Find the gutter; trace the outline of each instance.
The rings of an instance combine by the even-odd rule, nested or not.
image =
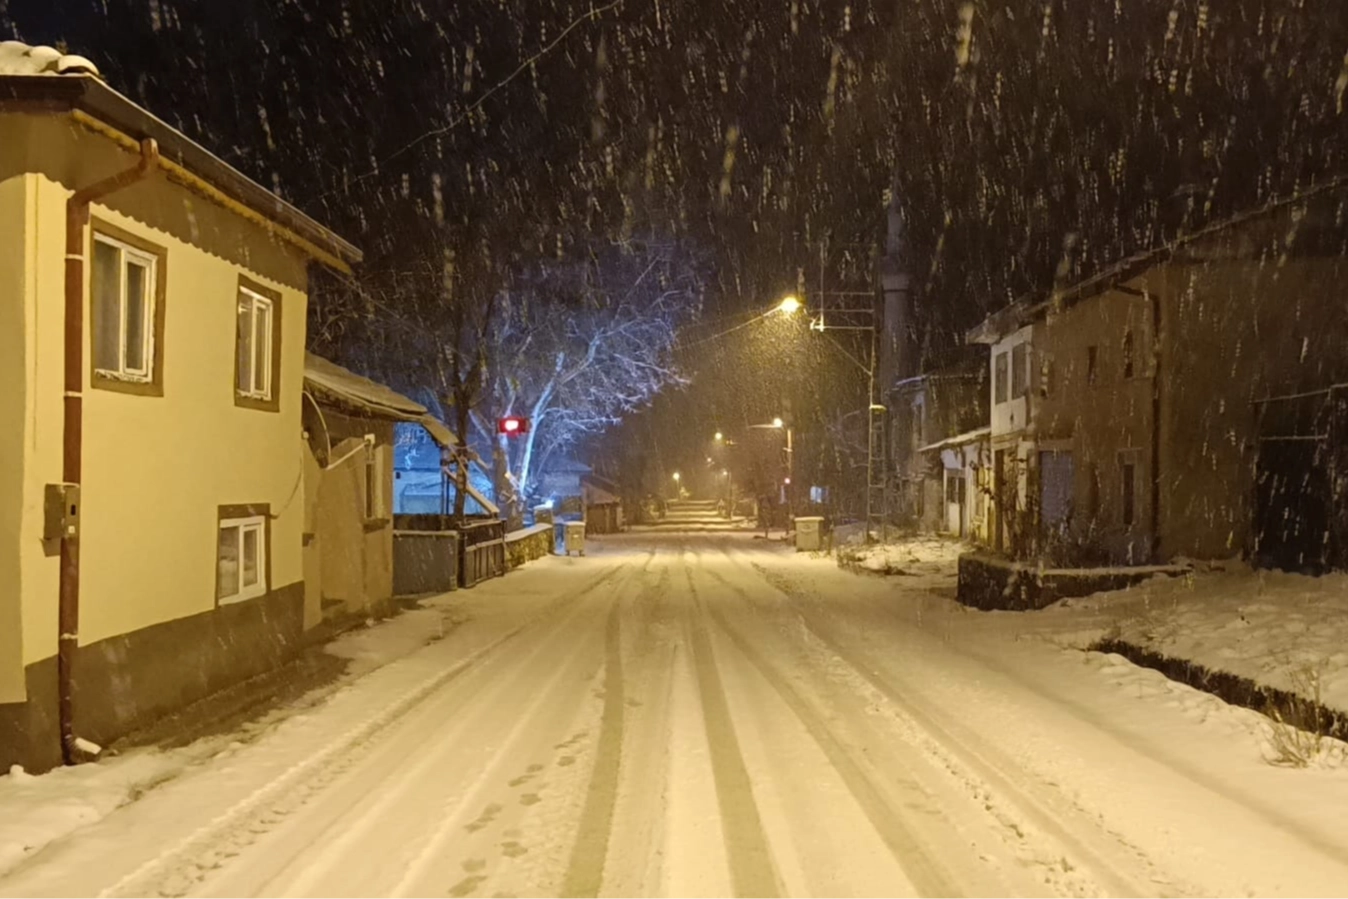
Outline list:
[[[86,755],[97,755],[100,749],[80,739],[74,730],[73,677],[78,644],[80,589],[79,552],[79,489],[82,477],[82,395],[84,383],[84,335],[86,239],[91,203],[148,177],[161,162],[157,141],[147,138],[139,144],[140,158],[135,166],[75,191],[67,200],[64,309],[63,483],[54,492],[61,501],[61,519],[58,621],[58,709],[63,763],[70,765],[78,763]]]
[[[254,224],[305,253],[312,258],[343,274],[353,274],[349,264],[339,256],[321,247],[230,196],[179,164],[161,156],[156,156],[156,164],[169,178]],[[134,150],[141,145],[134,138],[79,109],[72,109],[70,115],[78,123],[87,129],[110,139],[125,149]]]

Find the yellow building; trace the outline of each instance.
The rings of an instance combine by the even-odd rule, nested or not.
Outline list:
[[[77,757],[156,717],[276,665],[298,647],[303,630],[304,451],[300,443],[308,268],[316,262],[345,272],[359,251],[104,84],[88,61],[7,41],[0,45],[0,519],[0,770],[15,762],[39,769]]]

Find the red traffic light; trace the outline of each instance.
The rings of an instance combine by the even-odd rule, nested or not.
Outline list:
[[[528,432],[529,426],[529,422],[527,418],[512,416],[498,419],[498,434],[509,436],[517,436]]]

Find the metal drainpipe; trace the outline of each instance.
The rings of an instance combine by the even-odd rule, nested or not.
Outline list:
[[[74,192],[67,201],[66,233],[64,330],[63,465],[63,480],[69,496],[74,496],[82,477],[82,394],[84,382],[84,289],[86,233],[91,203],[144,178],[157,168],[160,159],[157,142],[147,138],[140,143],[141,157],[135,166]],[[77,764],[81,756],[74,727],[73,690],[73,669],[78,646],[79,596],[79,544],[78,509],[66,508],[71,522],[64,528],[61,539],[59,583],[58,704],[62,757],[65,765]]]
[[[1161,296],[1155,289],[1148,289],[1151,321],[1152,367],[1151,451],[1150,516],[1151,533],[1150,560],[1154,565],[1160,562],[1161,540],[1161,438],[1163,389],[1162,372],[1163,355],[1162,350],[1162,317]]]

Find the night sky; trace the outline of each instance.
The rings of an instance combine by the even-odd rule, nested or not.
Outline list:
[[[1341,0],[1012,0],[621,0],[613,5],[567,0],[244,0],[228,3],[161,0],[0,0],[0,34],[33,43],[57,43],[96,60],[110,83],[361,246],[369,259],[360,276],[376,281],[447,245],[480,270],[484,291],[501,269],[574,252],[593,240],[637,233],[678,234],[715,260],[704,314],[711,318],[763,307],[804,279],[818,280],[819,245],[881,244],[890,190],[904,212],[927,346],[936,353],[988,311],[1050,283],[1069,235],[1076,248],[1068,272],[1085,273],[1190,228],[1348,170],[1348,11]],[[834,253],[824,276],[842,281]]]
[[[434,241],[449,239],[469,252],[554,253],[559,242],[641,226],[682,230],[716,248],[722,295],[739,304],[794,282],[798,267],[812,265],[819,241],[878,241],[885,189],[894,183],[910,223],[913,260],[943,325],[961,325],[1052,275],[1066,233],[1080,234],[1087,269],[1160,238],[1185,217],[1214,217],[1341,169],[1346,131],[1342,87],[1348,16],[1339,0],[1068,0],[964,4],[942,0],[624,0],[612,7],[571,0],[269,0],[222,3],[157,0],[0,0],[0,32],[34,43],[62,42],[97,61],[111,83],[367,249],[373,273]],[[575,28],[511,82],[485,95],[570,26]],[[961,7],[972,9],[970,41],[961,39]]]

